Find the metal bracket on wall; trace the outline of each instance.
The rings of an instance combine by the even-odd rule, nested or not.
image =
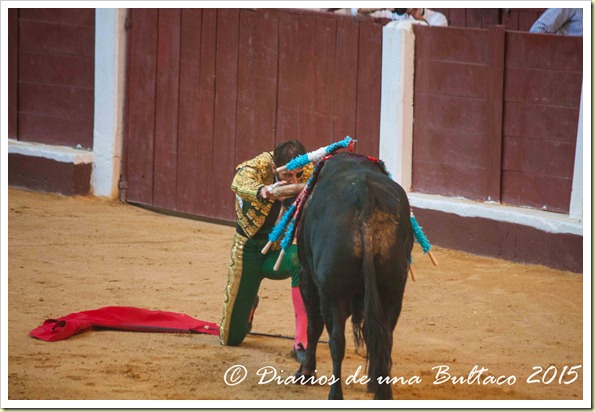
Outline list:
[[[118,190],[119,188],[118,194],[118,198],[121,203],[126,203],[127,187],[127,182],[123,180],[121,175],[118,185]]]

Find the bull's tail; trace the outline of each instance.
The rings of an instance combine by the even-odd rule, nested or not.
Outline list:
[[[392,399],[392,392],[388,382],[391,366],[392,333],[387,317],[384,312],[378,290],[374,260],[374,255],[372,231],[368,219],[364,219],[363,226],[363,273],[365,290],[364,297],[364,313],[363,333],[366,344],[368,363],[368,376],[370,380],[368,384],[368,392],[376,391],[376,398]],[[379,383],[380,378],[384,383]],[[378,388],[379,384],[383,387]]]

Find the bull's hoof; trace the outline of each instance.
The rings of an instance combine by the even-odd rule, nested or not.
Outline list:
[[[294,383],[300,385],[313,385],[315,381],[316,377],[317,376],[307,373],[309,374],[303,374],[302,372],[302,368],[301,368],[294,374],[295,380],[294,378]]]
[[[331,390],[329,393],[328,400],[344,400],[342,390],[341,388],[334,389],[336,388],[331,388]]]
[[[298,349],[294,348],[292,348],[291,354],[294,359],[299,363],[301,364],[305,363],[307,354],[306,351],[301,343],[298,343],[299,347]]]

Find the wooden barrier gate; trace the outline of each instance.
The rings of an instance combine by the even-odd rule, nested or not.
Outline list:
[[[358,138],[358,152],[377,156],[379,135],[382,25],[373,21],[359,21],[341,16],[304,10],[234,9],[131,9],[129,17],[129,44],[126,139],[122,186],[126,189],[125,199],[130,202],[211,218],[234,220],[233,197],[230,186],[236,165],[266,150],[272,150],[278,142],[299,138],[309,151],[350,135]]]

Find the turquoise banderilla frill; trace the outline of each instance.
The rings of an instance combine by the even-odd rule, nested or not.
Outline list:
[[[321,147],[317,150],[300,155],[296,157],[286,164],[286,165],[279,168],[276,170],[279,171],[285,169],[290,171],[298,168],[303,167],[310,163],[316,163],[321,160],[324,156],[328,155],[341,148],[347,148],[351,144],[357,142],[350,137],[346,136],[343,140],[333,143],[327,146]]]
[[[418,222],[412,211],[410,214],[410,218],[414,235],[417,241],[422,248],[423,252],[427,254],[434,265],[438,267],[438,263],[431,251],[431,245],[429,241]],[[410,262],[412,264],[412,258]]]

